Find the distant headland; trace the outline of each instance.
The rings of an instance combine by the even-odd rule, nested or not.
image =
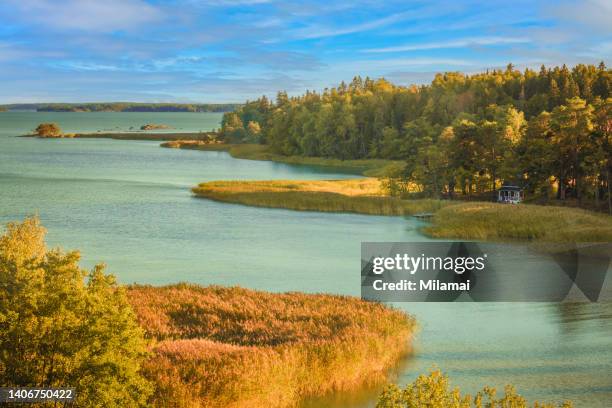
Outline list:
[[[109,102],[107,103],[36,103],[10,104],[0,105],[0,110],[23,110],[43,112],[222,112],[220,113],[233,111],[242,105],[237,103],[215,104],[191,104],[169,103],[142,103],[120,102]]]

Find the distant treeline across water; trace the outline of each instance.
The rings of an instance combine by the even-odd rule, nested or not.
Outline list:
[[[185,104],[163,103],[134,103],[115,102],[111,103],[86,103],[82,104],[70,103],[52,103],[30,104],[18,104],[0,105],[0,110],[33,110],[41,112],[229,112],[234,110],[241,106],[241,104]]]

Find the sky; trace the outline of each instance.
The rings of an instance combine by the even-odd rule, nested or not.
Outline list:
[[[450,0],[410,1],[341,0],[337,1],[211,0],[1,0],[0,10],[0,103],[133,101],[138,102],[240,102],[263,95],[274,96],[279,89],[293,95],[336,85],[343,80],[348,82],[356,75],[385,78],[402,85],[428,83],[438,71],[476,72],[487,69],[505,67],[510,61],[519,68],[566,64],[610,62],[612,58],[612,0],[556,1],[522,0],[490,1]]]

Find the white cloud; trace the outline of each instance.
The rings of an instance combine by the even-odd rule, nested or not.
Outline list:
[[[361,50],[362,52],[371,53],[383,53],[411,51],[457,48],[462,48],[474,46],[502,45],[507,44],[512,44],[527,43],[531,41],[527,38],[521,37],[480,37],[476,38],[468,38],[439,42],[435,42],[415,44],[387,47]]]
[[[608,0],[585,0],[578,3],[570,2],[566,1],[560,4],[556,4],[548,10],[551,14],[556,15],[569,22],[577,22],[589,28],[597,30],[608,34],[612,33],[612,1]]]
[[[137,26],[160,20],[163,16],[160,10],[141,0],[70,0],[62,1],[40,0],[10,0],[15,9],[28,24],[40,24],[53,29],[111,32],[117,30],[129,30]]]
[[[0,41],[0,62],[20,61],[25,59],[38,58],[48,58],[63,57],[64,55],[62,52],[56,51],[32,50],[24,47],[22,44],[2,41]]]

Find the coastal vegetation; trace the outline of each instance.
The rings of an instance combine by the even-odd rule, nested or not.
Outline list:
[[[198,197],[211,199],[219,201],[264,207],[298,210],[333,212],[346,212],[376,215],[407,215],[425,212],[432,212],[452,203],[446,200],[425,199],[417,200],[407,200],[387,195],[383,184],[377,178],[367,178],[363,179],[310,181],[281,180],[267,181],[218,181],[202,183],[191,190]]]
[[[140,127],[140,130],[146,131],[151,130],[158,130],[171,129],[171,127],[167,125],[163,124],[145,124]]]
[[[216,140],[216,134],[213,132],[189,132],[191,133],[177,132],[160,133],[158,132],[108,132],[80,133],[66,133],[62,132],[58,124],[54,123],[42,123],[30,134],[24,135],[24,137],[57,138],[99,138],[123,140],[140,140],[163,141],[179,141],[183,142],[186,138],[195,143],[200,142],[207,142]],[[169,146],[162,144],[163,147],[177,147],[175,146]]]
[[[227,151],[228,149],[226,145],[219,141],[213,138],[209,139],[191,140],[174,140],[166,142],[159,145],[162,147],[168,148],[187,149],[198,150],[221,151]]]
[[[279,92],[274,102],[262,97],[224,115],[220,137],[228,143],[255,143],[268,145],[270,153],[287,156],[320,157],[343,160],[366,159],[400,160],[404,165],[387,174],[398,183],[417,183],[424,194],[433,197],[490,197],[504,183],[517,184],[525,188],[527,196],[548,201],[570,199],[612,213],[610,178],[612,167],[611,71],[602,63],[598,66],[580,64],[571,69],[566,66],[519,72],[511,64],[504,70],[494,70],[472,75],[452,72],[437,74],[430,85],[405,87],[392,84],[384,79],[354,78],[352,82],[319,93],[309,91],[302,96],[290,97],[284,92]]]
[[[422,213],[432,213],[431,223],[421,230],[430,237],[492,241],[517,240],[534,240],[550,242],[612,242],[612,217],[578,208],[529,204],[509,205],[477,201],[470,202],[430,199],[404,199],[389,195],[385,182],[375,178],[362,179],[305,181],[289,180],[259,181],[216,181],[202,183],[192,189],[195,196],[225,202],[264,207],[327,212],[347,212],[376,215],[412,215]]]
[[[57,123],[40,123],[35,130],[35,134],[39,137],[44,138],[56,138],[63,137],[63,133],[60,127]]]
[[[445,206],[434,214],[431,225],[424,227],[423,232],[430,236],[437,238],[451,238],[490,241],[515,240],[536,240],[546,242],[612,242],[612,217],[608,215],[577,208],[523,204],[519,205],[504,205],[487,202],[464,202],[456,205]]]
[[[381,159],[366,159],[342,160],[333,158],[296,156],[288,156],[272,152],[269,146],[256,144],[235,144],[225,143],[215,135],[215,143],[201,143],[191,140],[178,140],[174,142],[161,144],[162,147],[167,147],[202,150],[220,150],[227,151],[232,157],[242,159],[272,161],[288,164],[299,165],[320,166],[334,169],[351,174],[362,175],[374,177],[383,176],[393,171],[393,169],[403,165],[401,161]]]
[[[572,408],[573,404],[569,401],[564,401],[560,403],[540,403],[536,401],[532,404],[528,403],[526,399],[518,394],[513,386],[506,386],[503,395],[497,397],[497,389],[486,386],[476,393],[474,397],[468,394],[462,394],[458,388],[450,388],[448,377],[436,369],[428,375],[420,375],[414,382],[407,385],[402,389],[394,384],[388,385],[379,397],[376,408],[407,408],[418,407],[441,408],[526,408],[530,407],[539,408]]]
[[[0,382],[1,386],[42,387],[76,387],[74,406],[93,407],[145,407],[152,390],[151,384],[141,374],[140,369],[148,354],[143,330],[139,327],[132,309],[127,300],[125,288],[118,286],[113,276],[105,273],[103,265],[99,265],[88,271],[79,266],[80,256],[78,251],[65,252],[58,249],[48,249],[44,243],[45,231],[36,218],[30,218],[21,223],[10,223],[0,238]]]
[[[129,298],[141,324],[153,342],[153,357],[145,364],[145,374],[156,386],[154,405],[161,407],[292,407],[305,397],[325,394],[332,391],[351,391],[369,383],[384,382],[389,371],[409,350],[409,342],[415,328],[415,320],[402,312],[351,297],[295,293],[274,294],[239,288],[207,287],[185,284],[163,287],[135,286],[129,287]]]
[[[10,223],[0,238],[0,382],[5,386],[56,387],[75,386],[75,406],[94,407],[260,407],[294,407],[304,398],[336,391],[353,391],[364,385],[384,384],[390,371],[409,352],[416,323],[412,317],[400,311],[353,297],[293,292],[276,294],[240,288],[183,284],[162,287],[118,285],[114,277],[105,273],[101,264],[88,271],[79,267],[80,253],[45,248],[45,231],[36,218],[30,218],[21,223]]]
[[[268,146],[252,144],[238,144],[230,147],[229,152],[233,157],[243,159],[273,161],[288,164],[306,165],[315,166],[322,166],[335,169],[349,173],[358,174],[375,177],[384,175],[392,168],[402,162],[392,160],[380,159],[366,159],[344,160],[326,157],[308,157],[297,155],[289,156],[276,153]]]
[[[171,140],[160,144],[161,147],[170,148],[195,149],[198,150],[227,150],[227,148],[216,136],[214,132],[199,134],[199,138],[195,139],[183,139]]]

